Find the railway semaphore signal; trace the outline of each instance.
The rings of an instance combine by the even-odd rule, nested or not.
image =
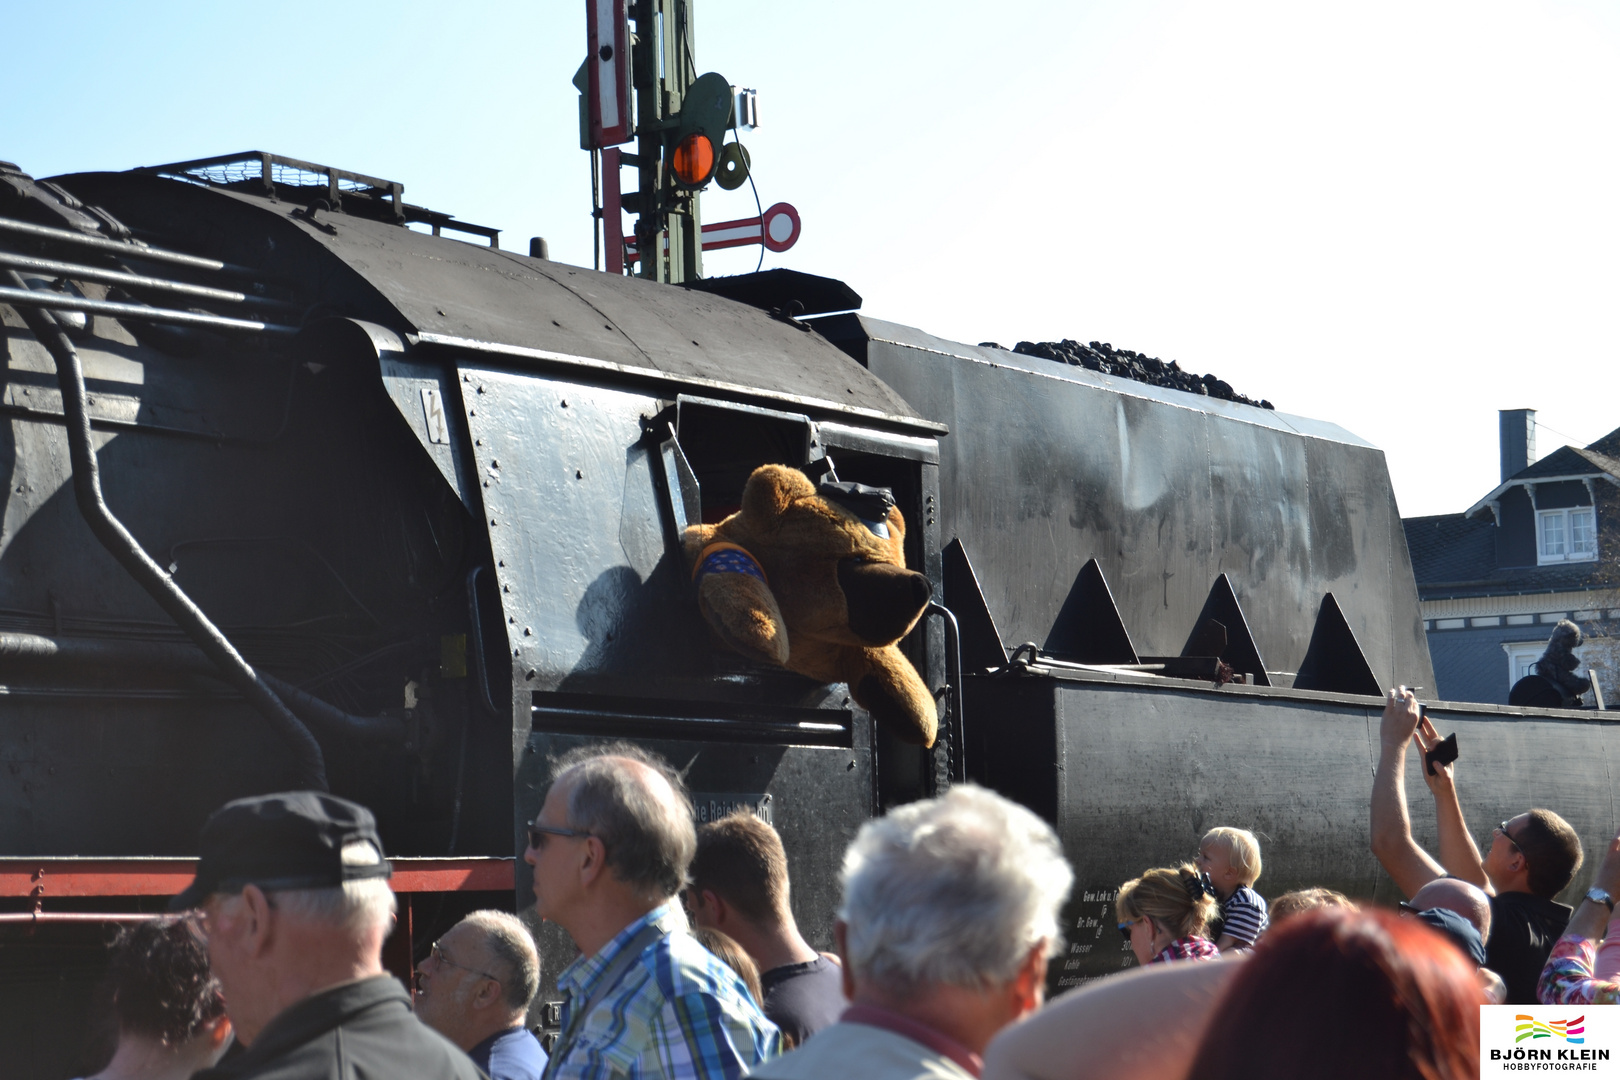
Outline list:
[[[670,284],[702,277],[701,251],[757,243],[777,252],[792,245],[799,233],[797,212],[780,204],[758,218],[726,222],[714,235],[701,223],[700,192],[712,181],[730,191],[748,181],[750,160],[738,141],[727,143],[725,134],[757,127],[757,92],[735,87],[720,73],[696,74],[689,6],[679,0],[587,0],[587,55],[573,81],[580,92],[580,141],[593,157],[593,216],[602,223],[593,229],[598,246],[606,242],[606,270],[617,273],[633,262],[641,276]],[[621,192],[621,166],[635,166],[639,182],[636,192]],[[620,214],[626,211],[636,216],[634,236],[619,244]],[[634,138],[634,153],[617,149]],[[657,256],[643,258],[637,253],[651,249]]]

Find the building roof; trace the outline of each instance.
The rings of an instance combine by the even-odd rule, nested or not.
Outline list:
[[[1620,487],[1620,459],[1604,451],[1609,450],[1620,451],[1620,428],[1586,448],[1563,446],[1505,480],[1466,511],[1464,516],[1473,517],[1492,505],[1510,488],[1536,483],[1601,478]],[[1601,444],[1604,450],[1596,449]]]
[[[1620,459],[1620,427],[1585,447],[1589,451],[1594,451],[1612,459]]]
[[[1483,581],[1495,570],[1495,550],[1494,523],[1489,517],[1471,518],[1462,513],[1402,519],[1416,579],[1420,587],[1429,582]]]
[[[1509,488],[1526,484],[1602,478],[1620,487],[1620,427],[1584,448],[1563,446],[1512,476],[1463,513],[1402,519],[1420,596],[1424,600],[1478,596],[1578,591],[1615,587],[1615,566],[1605,561],[1567,563],[1538,566],[1496,566],[1496,516],[1482,513]]]

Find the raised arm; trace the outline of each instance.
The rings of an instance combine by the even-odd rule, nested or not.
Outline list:
[[[1432,773],[1424,767],[1424,779],[1435,800],[1438,824],[1440,862],[1446,873],[1475,885],[1494,896],[1495,891],[1485,872],[1482,856],[1467,828],[1456,792],[1454,764],[1436,765]],[[1436,730],[1427,717],[1423,715],[1416,731],[1416,740],[1420,749],[1426,753],[1441,741]]]
[[[1407,748],[1419,723],[1420,715],[1415,698],[1403,687],[1390,691],[1382,715],[1380,731],[1380,758],[1374,778],[1371,799],[1371,849],[1400,890],[1409,897],[1424,885],[1445,875],[1442,867],[1416,844],[1412,835],[1404,781]]]

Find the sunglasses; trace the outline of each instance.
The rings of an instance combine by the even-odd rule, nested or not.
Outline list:
[[[1497,826],[1496,831],[1501,833],[1509,842],[1518,853],[1523,854],[1523,849],[1508,831],[1508,821],[1503,821]]]
[[[1131,942],[1131,929],[1140,920],[1136,919],[1116,923],[1117,928],[1120,932],[1124,941],[1128,946]]]
[[[542,825],[532,821],[526,826],[527,834],[527,840],[529,847],[538,850],[543,848],[546,836],[558,836],[568,838],[582,838],[594,835],[587,831]]]

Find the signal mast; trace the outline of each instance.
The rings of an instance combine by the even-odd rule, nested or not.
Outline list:
[[[621,231],[621,210],[637,216],[631,257],[639,262],[639,276],[666,283],[692,281],[702,277],[703,230],[699,194],[712,179],[729,191],[749,180],[749,158],[739,142],[725,143],[726,132],[752,129],[757,113],[755,91],[737,89],[720,73],[697,74],[694,60],[691,0],[587,0],[588,54],[573,82],[580,92],[580,146],[593,154],[593,206],[608,271],[623,273],[627,254]],[[636,167],[640,185],[636,192],[620,193],[621,167]],[[633,140],[637,144],[634,154],[618,149]],[[771,234],[760,222],[760,243]],[[793,214],[793,239],[797,239],[797,214]],[[767,244],[777,251],[787,245]]]

